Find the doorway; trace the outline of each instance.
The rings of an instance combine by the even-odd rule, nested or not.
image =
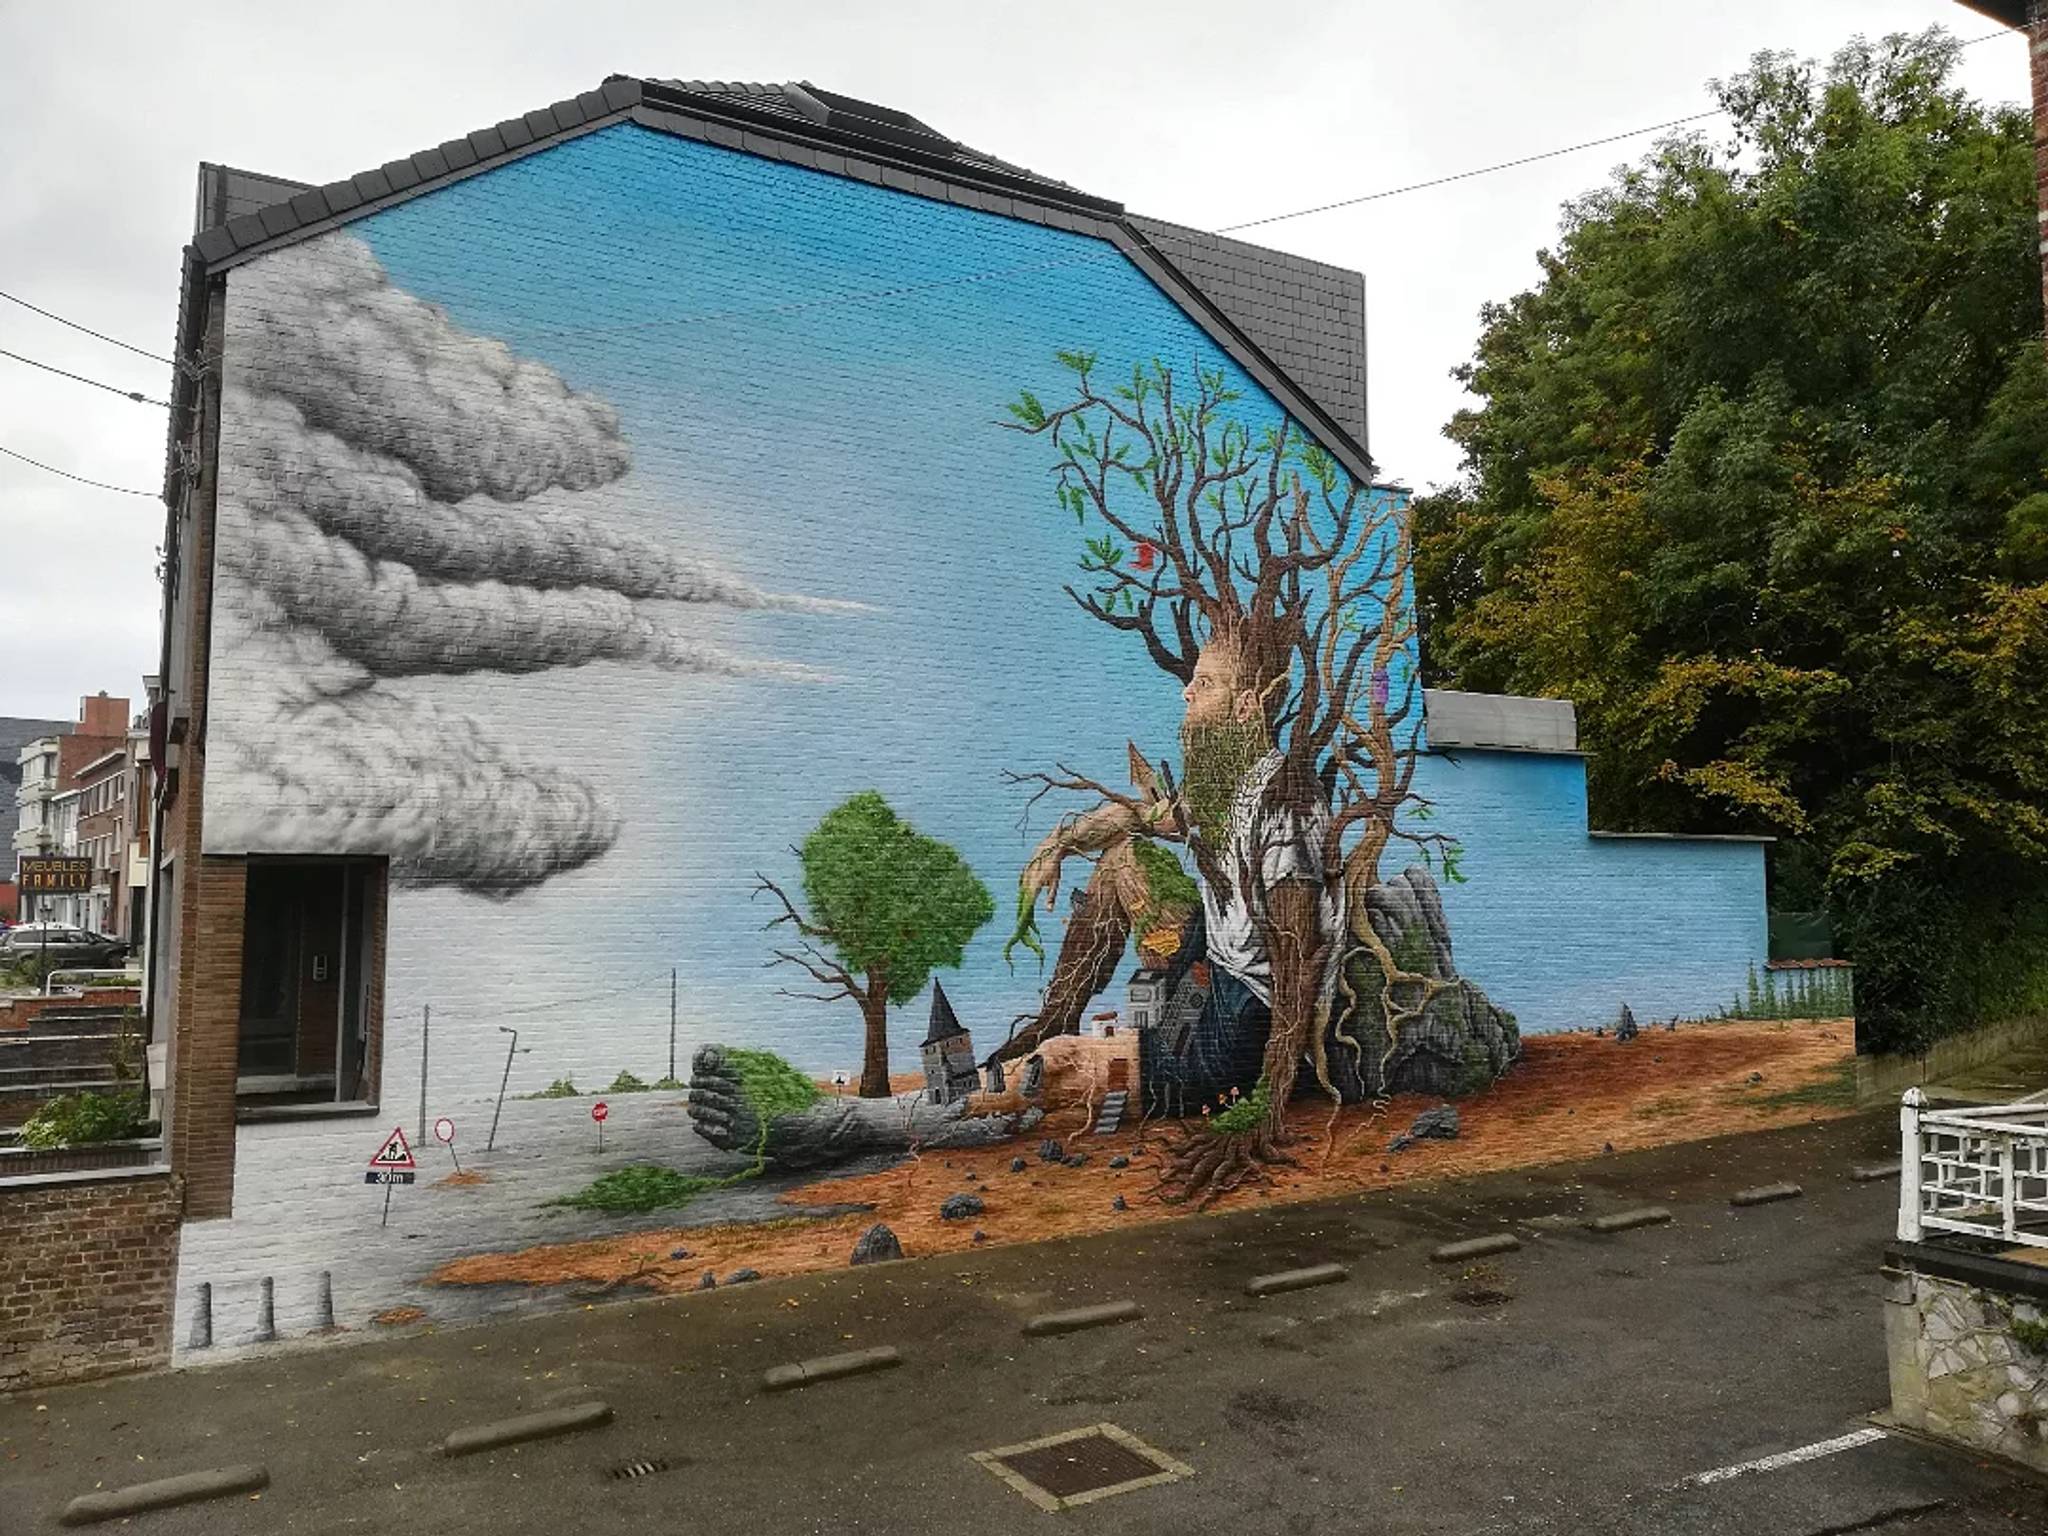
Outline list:
[[[279,1103],[362,1102],[374,1099],[373,1031],[382,979],[374,975],[372,933],[382,909],[382,861],[344,860],[318,861],[251,860],[248,871],[237,1067],[237,1097]]]

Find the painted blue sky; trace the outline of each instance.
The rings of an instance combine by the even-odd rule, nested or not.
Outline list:
[[[1000,960],[1019,867],[1055,813],[1002,781],[1003,770],[1068,766],[1120,783],[1127,739],[1155,758],[1177,754],[1178,685],[1149,662],[1140,643],[1085,617],[1061,593],[1080,551],[1080,529],[1052,500],[1050,445],[998,426],[1021,387],[1055,402],[1067,381],[1054,350],[1092,349],[1110,377],[1156,357],[1182,375],[1223,367],[1246,396],[1234,409],[1256,431],[1278,411],[1179,308],[1104,243],[619,126],[448,188],[355,225],[396,283],[618,408],[635,463],[625,480],[575,500],[774,588],[873,603],[868,617],[678,614],[738,650],[802,661],[832,675],[829,683],[717,682],[604,665],[525,680],[522,719],[484,721],[533,756],[587,775],[613,796],[626,822],[620,845],[600,862],[502,905],[446,892],[402,893],[395,903],[389,1006],[401,1017],[424,1002],[487,1033],[494,1007],[585,996],[677,964],[683,979],[685,1037],[764,1044],[815,1070],[858,1065],[857,1011],[775,996],[796,974],[766,972],[765,910],[748,900],[755,869],[794,883],[792,845],[849,793],[876,788],[913,824],[959,848],[992,891],[999,912],[945,986],[984,1050],[1033,1002],[1043,979],[1028,957],[1013,974]],[[661,1064],[667,1014],[666,979],[610,999],[532,1016],[537,1056],[587,1073]],[[914,1062],[922,1000],[895,1030],[898,1063]],[[446,701],[463,697],[462,679],[422,678],[405,685]]]

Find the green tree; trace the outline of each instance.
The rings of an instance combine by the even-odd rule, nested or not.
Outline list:
[[[823,1001],[850,999],[858,1003],[866,1029],[860,1096],[876,1098],[889,1096],[887,1008],[917,996],[936,967],[959,967],[966,944],[995,911],[989,892],[957,852],[900,820],[878,792],[858,793],[825,816],[797,850],[807,914],[774,882],[757,873],[756,895],[771,893],[783,910],[767,927],[789,929],[797,936],[790,948],[776,948],[771,963],[798,966],[829,991],[784,991],[788,995]]]
[[[1826,905],[1856,969],[1864,1045],[1889,1048],[2048,999],[2048,367],[2043,359],[2030,120],[2022,110],[1977,104],[1950,83],[1958,45],[1941,32],[1850,43],[1825,67],[1770,54],[1716,89],[1736,128],[1731,143],[1677,138],[1569,206],[1535,288],[1484,310],[1482,336],[1461,378],[1479,399],[1447,428],[1466,456],[1461,483],[1418,503],[1418,601],[1432,670],[1447,685],[1573,697],[1579,704],[1595,819],[1608,827],[1771,832],[1773,901],[1790,909]]]

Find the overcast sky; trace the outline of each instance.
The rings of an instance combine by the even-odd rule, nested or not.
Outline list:
[[[1401,185],[1667,120],[1712,106],[1706,86],[1766,48],[1824,57],[1849,36],[1943,25],[1967,39],[1996,28],[1952,0],[1720,0],[1714,7],[1645,5],[1639,0],[1265,0],[1130,0],[981,7],[951,1],[613,0],[237,5],[0,1],[0,83],[9,147],[0,160],[0,288],[157,353],[171,349],[180,250],[189,235],[200,159],[325,183],[594,86],[607,74],[808,81],[907,110],[950,136],[1150,214],[1209,229]],[[1455,477],[1457,457],[1440,430],[1462,397],[1448,372],[1470,354],[1481,304],[1528,286],[1561,204],[1649,145],[1645,139],[1261,229],[1248,238],[1366,272],[1372,452],[1386,475],[1423,487]],[[72,716],[81,693],[139,693],[157,658],[159,502],[75,485],[0,456],[0,715]],[[145,490],[161,482],[164,413],[0,358],[0,446],[84,476]],[[0,301],[0,347],[165,399],[169,370]],[[1981,98],[2016,102],[2026,95],[2026,47],[2016,33],[1966,50],[1963,83]]]

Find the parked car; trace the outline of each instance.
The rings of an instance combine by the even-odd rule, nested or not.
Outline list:
[[[67,925],[51,923],[33,922],[16,925],[0,936],[0,964],[12,964],[27,960],[41,961],[46,956],[52,968],[83,969],[115,968],[125,964],[130,946],[118,938]]]

